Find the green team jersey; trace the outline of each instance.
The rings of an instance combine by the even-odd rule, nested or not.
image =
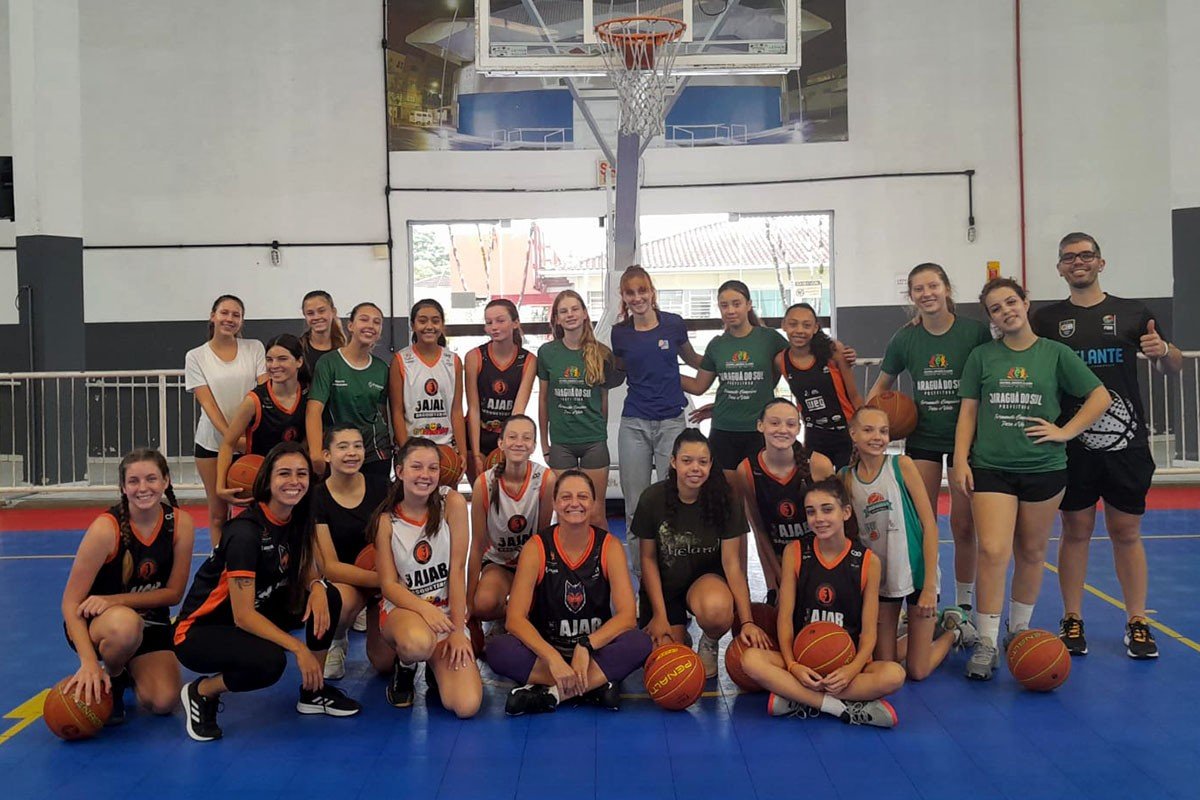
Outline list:
[[[766,403],[772,399],[779,376],[774,364],[774,355],[788,348],[788,343],[778,332],[761,326],[754,326],[746,336],[736,337],[726,331],[709,343],[702,358],[701,369],[717,374],[719,381],[712,417],[712,429],[726,431],[756,431],[758,417]]]
[[[1067,464],[1065,443],[1037,443],[1024,432],[1030,423],[1025,417],[1036,417],[1053,422],[1058,419],[1061,411],[1060,395],[1065,394],[1083,398],[1102,383],[1070,347],[1049,339],[1039,338],[1024,351],[1014,351],[998,340],[979,346],[968,357],[961,376],[959,397],[979,400],[978,420],[969,462],[975,467],[1021,473],[1046,472],[1065,469]]]
[[[387,411],[388,395],[388,364],[373,354],[369,364],[361,369],[351,366],[340,352],[334,350],[317,362],[312,384],[309,389],[309,400],[324,403],[323,423],[327,427],[337,424],[352,424],[362,433],[365,448],[364,463],[390,459],[392,451],[392,442]]]
[[[929,333],[923,325],[908,325],[900,329],[889,342],[881,366],[882,371],[893,377],[907,370],[914,382],[914,399],[918,412],[918,426],[905,442],[909,447],[947,453],[953,451],[955,431],[960,404],[959,383],[967,356],[978,346],[992,341],[988,325],[973,319],[957,316],[950,328],[939,336]]]
[[[603,411],[603,385],[589,386],[586,381],[586,368],[582,350],[571,350],[560,340],[554,340],[540,347],[537,353],[537,376],[548,383],[547,403],[551,443],[567,445],[588,444],[607,440],[607,426]]]

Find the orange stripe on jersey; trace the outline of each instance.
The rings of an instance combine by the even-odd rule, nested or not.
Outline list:
[[[287,524],[288,519],[280,519],[271,513],[269,506],[265,503],[259,503],[259,506],[263,514],[268,521],[275,526],[282,527]]]
[[[529,540],[536,545],[540,555],[540,566],[535,584],[540,584],[544,577],[546,562],[546,554],[543,542],[540,536],[535,535]]]
[[[114,539],[112,549],[105,559],[105,563],[111,563],[115,558],[119,551],[121,540],[121,536],[119,522],[111,513],[106,512],[100,515],[100,518],[107,517],[113,523]]]
[[[531,463],[527,462],[524,480],[521,487],[517,493],[513,494],[509,492],[505,484],[502,475],[499,481],[500,487],[510,499],[518,501],[523,498],[530,484],[533,469]]]
[[[161,531],[165,516],[161,503],[159,506],[159,515],[155,526],[148,539],[143,538],[138,532],[136,528],[130,522],[130,528],[134,535],[143,545],[148,547],[152,545]]]
[[[397,351],[394,356],[394,360],[398,367],[402,376],[402,378],[405,374],[404,363],[399,351]]]
[[[760,450],[757,456],[757,460],[760,467],[766,476],[778,484],[785,486],[791,482],[795,475],[798,469],[793,460],[793,465],[788,473],[782,479],[776,476],[770,469],[764,460],[765,450]]]
[[[878,556],[872,551],[867,549],[862,563],[861,574],[861,589],[865,591],[868,581],[869,573],[869,569],[872,559],[878,559]]]
[[[268,394],[277,408],[279,410],[286,415],[292,415],[296,411],[303,396],[302,391],[298,389],[297,392],[295,402],[289,407],[280,400],[276,395],[272,387],[272,384],[269,380],[266,385]]]
[[[432,367],[436,366],[445,349],[439,346],[431,361],[427,361],[425,358],[415,345],[411,348],[415,356],[427,367]]]
[[[564,563],[573,570],[582,565],[590,555],[595,544],[595,539],[596,527],[589,527],[589,537],[587,545],[579,558],[573,562],[565,554],[559,540],[559,526],[556,525],[553,532],[553,537],[555,546]]]
[[[748,489],[748,493],[747,497],[753,497],[755,493],[755,483],[752,468],[749,459],[745,458],[739,463],[737,470]]]
[[[829,363],[830,373],[840,406],[847,421],[853,416],[855,409],[848,396],[842,374],[835,362],[831,360]]]
[[[606,533],[601,543],[601,556],[600,560],[602,573],[607,580],[608,577],[608,547],[609,539],[613,538],[611,535]]]
[[[197,619],[211,613],[229,597],[228,584],[228,573],[223,570],[221,574],[217,585],[201,605],[187,618],[179,620],[174,635],[174,644],[179,645],[184,642],[187,632]],[[243,573],[237,572],[238,577],[245,577]],[[255,573],[251,572],[248,577],[253,577]]]
[[[794,550],[794,569],[795,575],[798,579],[801,571],[802,557],[800,540],[795,540],[788,544],[785,549],[785,555],[788,548]]]
[[[834,569],[843,561],[850,551],[852,544],[848,538],[841,552],[831,561],[827,563],[823,557],[821,550],[817,542],[814,542],[813,547],[814,554],[818,561],[825,569],[830,570]]]

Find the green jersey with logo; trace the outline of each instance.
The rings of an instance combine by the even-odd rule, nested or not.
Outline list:
[[[1102,383],[1071,349],[1061,343],[1039,337],[1032,346],[1022,351],[1013,351],[1000,340],[978,346],[968,357],[962,373],[959,393],[961,398],[979,400],[978,420],[970,460],[973,467],[1024,473],[1047,472],[1066,468],[1066,449],[1063,443],[1036,443],[1024,430],[1032,423],[1026,418],[1035,417],[1053,422],[1060,417],[1062,394],[1083,398]]]
[[[988,326],[974,319],[957,316],[950,328],[939,335],[930,334],[923,325],[906,325],[893,336],[887,347],[881,367],[882,371],[893,377],[908,370],[914,385],[914,398],[918,411],[918,422],[915,430],[906,440],[907,445],[914,448],[942,452],[952,452],[960,402],[959,383],[967,356],[978,346],[992,340]]]
[[[389,459],[393,450],[387,410],[388,394],[388,364],[372,354],[369,364],[362,368],[353,367],[339,351],[331,351],[326,357],[322,357],[317,363],[308,399],[324,403],[323,423],[327,427],[337,424],[352,424],[362,433],[365,449],[364,463]]]
[[[727,431],[755,431],[758,417],[766,403],[774,397],[774,390],[780,376],[774,365],[775,355],[788,348],[788,343],[777,331],[755,325],[746,336],[738,337],[726,332],[711,341],[706,348],[700,369],[716,373],[719,383],[712,418],[712,429]]]
[[[554,340],[541,346],[537,353],[537,374],[539,379],[547,382],[548,395],[547,400],[550,439],[552,443],[567,445],[588,444],[607,440],[607,426],[603,411],[603,385],[589,386],[586,381],[586,368],[582,350],[571,350],[560,340]]]

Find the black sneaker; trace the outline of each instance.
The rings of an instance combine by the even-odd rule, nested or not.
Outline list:
[[[222,732],[216,721],[217,714],[219,710],[219,699],[204,697],[198,692],[198,685],[203,678],[197,678],[196,680],[183,686],[181,690],[181,701],[185,716],[187,733],[194,740],[204,742],[222,738]]]
[[[124,700],[125,690],[132,684],[129,674],[129,670],[125,669],[120,675],[110,677],[112,704],[112,710],[108,719],[105,723],[105,727],[116,727],[126,722],[126,706]]]
[[[586,693],[580,698],[586,703],[610,710],[617,711],[620,707],[620,685],[610,681]]]
[[[406,708],[412,706],[414,698],[415,667],[402,666],[397,658],[394,663],[393,674],[385,693],[387,701],[393,706],[399,708]]]
[[[1157,658],[1160,654],[1150,629],[1147,619],[1139,616],[1130,620],[1127,625],[1124,640],[1127,650],[1127,655],[1131,658],[1140,660]]]
[[[506,702],[505,713],[510,716],[517,716],[525,714],[547,713],[555,711],[558,705],[558,700],[550,691],[550,687],[542,685],[525,685],[514,688],[510,691]]]
[[[339,689],[327,683],[320,690],[312,691],[301,688],[299,699],[296,706],[297,711],[302,714],[321,714],[339,717],[353,716],[361,711],[361,705],[356,701],[348,697]]]
[[[1060,632],[1059,637],[1071,656],[1079,656],[1088,654],[1088,648],[1084,632],[1084,623],[1080,617],[1068,614],[1060,622]]]

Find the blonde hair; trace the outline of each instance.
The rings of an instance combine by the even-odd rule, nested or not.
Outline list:
[[[590,386],[595,386],[605,381],[606,366],[612,362],[613,356],[611,349],[597,340],[583,298],[575,290],[563,290],[556,296],[551,309],[551,318],[554,340],[562,340],[566,333],[557,320],[558,307],[564,299],[572,298],[578,301],[585,314],[585,319],[581,333],[582,353],[585,366],[585,381]]]

